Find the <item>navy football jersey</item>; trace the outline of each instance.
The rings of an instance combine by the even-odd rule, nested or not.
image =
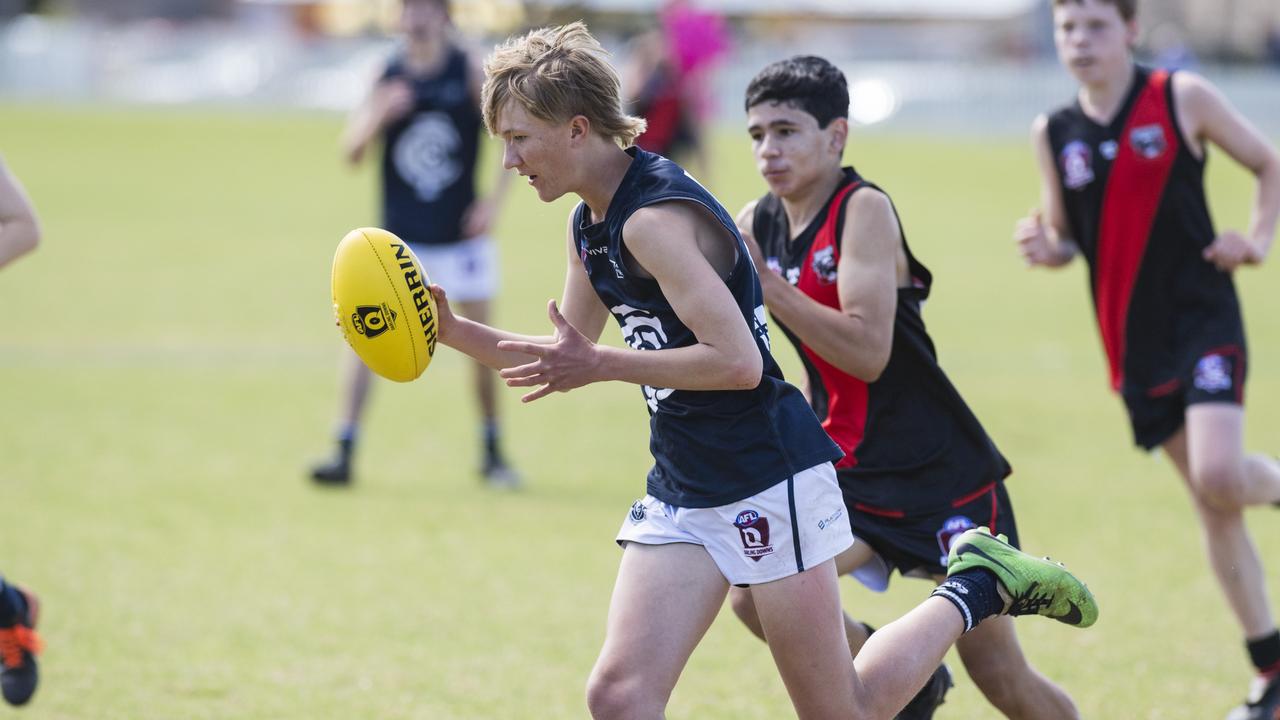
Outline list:
[[[897,517],[933,512],[1005,478],[1010,472],[1009,465],[940,366],[920,310],[931,291],[932,273],[912,255],[903,232],[899,237],[907,257],[911,284],[898,289],[891,352],[883,372],[875,382],[867,383],[838,369],[810,348],[782,323],[777,323],[798,350],[807,373],[810,399],[826,430],[846,454],[836,465],[846,497],[852,498],[857,510]],[[752,231],[771,269],[820,304],[837,309],[841,308],[837,284],[845,210],[852,194],[864,188],[879,188],[860,177],[853,168],[845,168],[843,179],[816,218],[794,238],[781,199],[768,193],[756,203]]]
[[[1244,353],[1244,331],[1232,277],[1203,259],[1202,252],[1216,237],[1202,184],[1206,159],[1197,158],[1185,142],[1177,120],[1171,73],[1138,67],[1128,94],[1114,120],[1103,126],[1087,116],[1078,101],[1050,115],[1048,137],[1071,234],[1089,265],[1091,289],[1113,387],[1128,396],[1157,397],[1179,391],[1204,351],[1221,347]]]
[[[655,280],[634,274],[623,246],[623,225],[637,209],[660,202],[685,201],[698,204],[714,215],[737,245],[737,261],[725,281],[737,303],[743,321],[751,327],[764,365],[760,384],[752,390],[691,391],[645,386],[641,388],[650,414],[651,450],[655,462],[648,475],[647,492],[660,500],[681,507],[713,507],[728,504],[756,494],[807,468],[842,457],[838,447],[828,438],[799,391],[785,381],[769,350],[769,339],[759,280],[734,222],[717,200],[680,167],[664,157],[633,147],[626,151],[634,157],[602,221],[592,225],[590,211],[582,202],[573,213],[574,241],[594,290],[620,326],[626,344],[638,351],[693,346],[698,340],[676,314]]]
[[[460,48],[450,48],[441,70],[431,75],[418,77],[409,71],[402,56],[394,57],[382,77],[383,82],[395,78],[408,82],[413,89],[414,105],[411,113],[385,128],[381,167],[383,189],[383,226],[411,244],[445,244],[460,241],[462,215],[475,198],[474,174],[482,122],[480,111],[468,88],[468,58]]]

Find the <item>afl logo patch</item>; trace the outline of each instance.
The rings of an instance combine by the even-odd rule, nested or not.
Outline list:
[[[946,519],[935,535],[941,555],[939,563],[942,567],[946,567],[953,538],[977,526],[968,516],[957,515]]]
[[[1167,144],[1163,127],[1157,124],[1153,124],[1134,128],[1130,133],[1129,138],[1130,144],[1134,151],[1144,159],[1153,160],[1162,156],[1166,150]]]
[[[770,543],[770,535],[768,519],[762,516],[755,510],[744,510],[738,514],[733,524],[739,529],[745,556],[757,562],[763,557],[774,552],[774,548]]]
[[[1063,183],[1066,188],[1074,190],[1081,188],[1093,181],[1095,177],[1092,166],[1092,152],[1089,146],[1082,141],[1077,140],[1068,144],[1063,148],[1060,158],[1063,175]]]
[[[1213,393],[1231,390],[1233,386],[1233,364],[1230,358],[1218,354],[1210,354],[1199,359],[1194,370],[1194,387],[1205,392]]]

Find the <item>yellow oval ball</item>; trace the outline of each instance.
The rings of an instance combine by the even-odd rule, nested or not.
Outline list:
[[[332,295],[335,312],[346,341],[369,368],[379,375],[398,382],[412,381],[421,375],[433,358],[438,332],[436,304],[428,289],[430,282],[420,262],[406,243],[392,233],[379,228],[359,228],[347,234],[338,245],[332,268]]]

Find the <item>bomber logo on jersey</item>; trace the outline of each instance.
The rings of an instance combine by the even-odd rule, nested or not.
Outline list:
[[[1210,354],[1199,359],[1194,370],[1194,387],[1205,392],[1219,392],[1231,390],[1233,386],[1233,365],[1232,360],[1225,356],[1218,354]]]
[[[834,256],[834,246],[829,245],[812,253],[811,267],[820,284],[829,285],[836,281],[837,273],[837,265]]]
[[[944,569],[947,565],[952,540],[960,534],[977,526],[969,517],[957,515],[947,519],[935,534],[941,554],[939,563]]]
[[[373,339],[383,334],[389,329],[394,330],[397,314],[384,303],[380,305],[362,305],[356,306],[355,311],[351,316],[352,324],[357,333],[364,335],[367,339]]]
[[[1165,152],[1167,145],[1163,127],[1157,123],[1134,128],[1130,133],[1129,138],[1130,144],[1134,151],[1142,157],[1149,160],[1157,159]]]
[[[1081,188],[1093,181],[1095,177],[1092,167],[1092,152],[1090,148],[1085,142],[1077,140],[1069,143],[1064,147],[1061,153],[1061,163],[1063,170],[1063,183],[1066,188],[1074,190]]]
[[[733,524],[739,529],[745,556],[757,562],[763,557],[774,552],[774,547],[770,544],[769,531],[769,524],[767,518],[762,516],[755,510],[744,510],[738,514]]]

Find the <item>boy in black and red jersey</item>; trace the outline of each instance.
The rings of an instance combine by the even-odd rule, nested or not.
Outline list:
[[[1258,677],[1248,701],[1231,713],[1231,718],[1273,718],[1280,707],[1280,637],[1269,607],[1261,564],[1242,517],[1244,507],[1280,501],[1280,465],[1273,458],[1243,451],[1243,391],[1247,362],[1245,335],[1232,274],[1239,266],[1261,264],[1272,244],[1280,210],[1280,156],[1207,80],[1186,72],[1173,73],[1136,66],[1130,52],[1137,36],[1135,0],[1053,0],[1056,43],[1060,59],[1081,85],[1075,103],[1034,121],[1033,136],[1041,171],[1042,207],[1018,223],[1014,235],[1029,266],[1061,267],[1081,253],[1089,265],[1091,288],[1113,389],[1121,394],[1130,416],[1135,442],[1145,449],[1163,448],[1191,490],[1212,566],[1244,634]],[[1205,199],[1203,173],[1209,144],[1216,145],[1258,179],[1248,234],[1215,231]]]
[[[766,305],[801,355],[812,407],[845,455],[835,464],[856,544],[837,558],[838,571],[864,577],[878,567],[884,583],[890,570],[942,581],[951,538],[978,525],[1018,541],[1015,520],[1003,482],[1011,468],[940,367],[919,310],[930,292],[931,274],[910,252],[892,202],[884,192],[841,163],[847,136],[848,90],[842,72],[822,58],[801,56],[767,66],[746,90],[747,120],[756,162],[771,192],[746,207],[736,219],[760,270]],[[1010,618],[984,623],[956,644],[970,675],[992,703],[1010,718],[1078,718],[1069,695],[1030,666],[1020,649]],[[901,718],[929,718],[945,691],[949,677],[941,668]],[[733,608],[748,627],[763,637],[749,588],[732,590]],[[868,637],[868,627],[845,616],[851,651],[856,655]]]

